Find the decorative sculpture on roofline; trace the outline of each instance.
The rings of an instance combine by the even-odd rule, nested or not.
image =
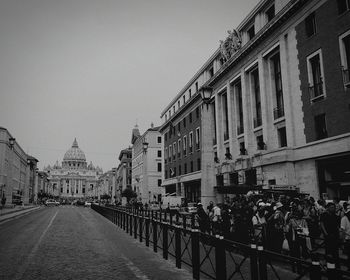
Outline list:
[[[242,42],[240,34],[234,28],[231,32],[231,30],[226,31],[228,32],[228,36],[224,41],[220,40],[220,50],[222,55],[226,62],[227,61],[228,61],[230,57],[232,57],[234,53],[238,51],[241,47],[241,44]]]

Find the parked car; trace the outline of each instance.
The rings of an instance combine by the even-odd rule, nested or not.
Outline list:
[[[59,201],[48,199],[50,200],[46,200],[45,205],[48,206],[57,206],[61,204],[58,202]]]
[[[89,201],[85,201],[85,202],[84,206],[87,207],[91,207],[91,202]]]

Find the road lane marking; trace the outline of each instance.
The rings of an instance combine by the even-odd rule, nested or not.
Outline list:
[[[51,219],[48,225],[45,229],[44,231],[41,235],[39,239],[29,254],[24,263],[20,268],[19,272],[18,270],[14,278],[16,280],[22,279],[23,275],[30,263],[30,262],[35,255],[38,249],[40,244],[48,230],[49,229],[58,213],[58,210],[53,217]]]

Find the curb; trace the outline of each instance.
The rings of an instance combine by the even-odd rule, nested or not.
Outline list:
[[[28,208],[30,209],[21,210],[9,213],[2,216],[0,216],[0,224],[1,224],[13,219],[18,218],[25,215],[30,213],[36,210],[38,210],[42,208],[39,206],[35,206],[37,207]],[[6,217],[9,216],[11,217]]]

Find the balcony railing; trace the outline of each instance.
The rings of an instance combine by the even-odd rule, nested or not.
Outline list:
[[[275,108],[274,108],[273,112],[274,116],[274,120],[275,120],[284,116],[284,108],[282,107],[277,107]]]
[[[259,117],[255,117],[253,121],[254,123],[254,128],[258,127],[262,125],[262,120],[260,116]]]
[[[315,85],[309,86],[309,91],[311,100],[319,99],[323,99],[324,95],[324,91],[323,84],[322,80],[318,83],[313,84]]]
[[[342,68],[342,72],[344,85],[348,88],[350,88],[350,73],[349,69]]]

